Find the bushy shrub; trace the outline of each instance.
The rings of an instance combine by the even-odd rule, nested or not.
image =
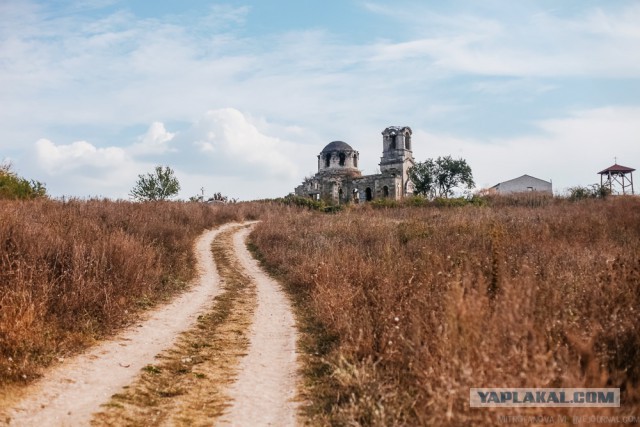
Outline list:
[[[274,200],[275,202],[289,206],[294,206],[303,207],[312,210],[323,211],[328,206],[324,201],[320,200],[316,200],[311,198],[298,196],[290,194],[282,198],[278,198]]]
[[[0,167],[0,199],[32,199],[46,196],[46,188],[44,184],[38,181],[32,180],[28,180],[17,175],[12,169],[10,164],[2,164]]]
[[[542,192],[519,192],[521,193],[505,194],[487,194],[479,196],[475,196],[486,205],[493,207],[515,207],[515,206],[532,208],[539,207],[544,207],[552,205],[556,201],[561,202],[562,200],[555,197],[551,194]]]
[[[403,199],[403,204],[407,206],[418,207],[428,206],[429,201],[426,197],[418,195],[414,195],[416,196],[405,197],[407,198]]]
[[[378,198],[380,199],[375,199],[372,201],[370,203],[373,208],[395,208],[399,206],[399,204],[396,200],[388,198]]]
[[[593,184],[585,187],[581,186],[572,187],[568,189],[569,193],[568,200],[575,201],[587,199],[599,198],[603,199],[612,194],[609,188],[599,184]]]
[[[438,207],[460,207],[465,206],[469,203],[467,199],[462,197],[452,198],[444,198],[440,197],[433,200],[434,205]]]

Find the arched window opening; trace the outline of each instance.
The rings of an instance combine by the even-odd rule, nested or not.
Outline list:
[[[331,154],[329,153],[328,152],[325,156],[325,167],[329,167],[330,165],[331,158]]]
[[[415,187],[412,181],[410,180],[408,180],[405,186],[405,194],[408,195],[414,195],[415,191]]]
[[[373,199],[372,192],[371,188],[367,187],[365,191],[366,199],[366,201],[371,201]]]
[[[384,186],[383,189],[383,195],[385,198],[389,197],[389,190],[388,186]]]
[[[343,201],[343,189],[341,188],[339,188],[338,193],[339,198],[339,202],[342,203]]]
[[[359,203],[359,193],[358,189],[353,189],[353,200],[355,204]]]
[[[344,153],[340,153],[339,156],[339,165],[344,167],[346,159],[346,155]]]
[[[390,149],[396,149],[396,135],[391,135],[390,138],[391,142],[390,143]]]
[[[405,136],[405,147],[407,150],[411,150],[411,135],[407,133]]]
[[[356,154],[353,155],[353,159],[354,167],[356,167],[357,169],[358,165],[358,159]]]

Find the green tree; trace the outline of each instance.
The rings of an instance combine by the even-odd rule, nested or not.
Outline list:
[[[30,180],[20,177],[13,171],[10,163],[0,164],[0,199],[32,199],[40,197],[46,197],[46,188],[44,184],[38,181]]]
[[[423,195],[427,197],[434,197],[435,193],[435,177],[437,176],[435,163],[433,159],[428,159],[424,162],[418,162],[408,170],[409,179],[410,178],[414,185],[414,193],[417,195]]]
[[[449,156],[444,157],[438,157],[436,160],[428,159],[424,162],[417,162],[414,166],[409,169],[409,176],[415,187],[415,193],[424,195],[431,198],[436,197],[443,197],[447,198],[453,195],[453,190],[456,188],[470,189],[475,187],[471,169],[465,160],[461,158],[456,160]]]
[[[157,201],[166,200],[178,194],[180,187],[179,180],[175,177],[174,172],[169,166],[156,166],[153,173],[148,173],[145,175],[139,175],[138,180],[129,195],[138,201]]]

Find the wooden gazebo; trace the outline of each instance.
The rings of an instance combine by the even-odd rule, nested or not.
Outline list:
[[[630,189],[630,194],[634,194],[633,177],[632,172],[636,170],[629,167],[618,165],[616,162],[614,165],[597,173],[601,175],[601,185],[608,187],[611,192],[613,192],[614,186],[620,186],[621,188],[622,194],[627,194],[627,190]]]

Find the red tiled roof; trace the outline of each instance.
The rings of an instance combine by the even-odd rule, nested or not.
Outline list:
[[[597,173],[600,174],[606,174],[610,172],[623,172],[623,173],[636,171],[635,170],[635,169],[624,166],[618,165],[617,163]]]

